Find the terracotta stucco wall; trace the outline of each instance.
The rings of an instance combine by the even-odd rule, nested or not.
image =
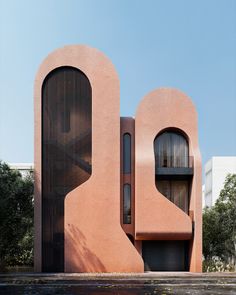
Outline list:
[[[115,70],[109,59],[96,49],[85,46],[75,45],[62,48],[55,51],[48,56],[41,65],[36,77],[35,84],[35,184],[35,271],[41,271],[42,252],[41,221],[41,206],[42,202],[41,189],[41,91],[44,78],[54,69],[61,66],[72,66],[81,70],[88,78],[92,87],[92,174],[89,180],[68,194],[65,200],[65,214],[64,218],[65,230],[65,272],[143,272],[143,263],[142,259],[127,237],[120,225],[120,125],[119,102],[119,81]]]
[[[136,114],[135,125],[135,191],[135,235],[136,239],[183,240],[191,240],[193,245],[190,255],[190,271],[201,271],[202,249],[202,244],[201,232],[202,228],[201,221],[201,160],[198,145],[197,122],[197,116],[195,108],[190,99],[183,93],[175,89],[162,88],[153,91],[143,98],[139,106]],[[167,128],[177,128],[183,131],[187,135],[189,142],[190,156],[194,157],[194,173],[190,198],[189,216],[185,213],[165,197],[156,189],[155,182],[155,164],[153,144],[155,138],[157,134]],[[192,221],[194,221],[194,234],[192,231]]]
[[[41,121],[42,110],[41,105],[41,90],[44,79],[53,69],[63,66],[72,66],[82,71],[89,79],[92,89],[92,175],[87,181],[75,189],[66,196],[64,221],[65,231],[65,272],[142,272],[144,267],[142,258],[127,237],[121,226],[120,171],[120,133],[127,129],[134,133],[133,122],[126,122],[120,131],[119,94],[119,81],[115,70],[109,59],[96,49],[85,46],[75,45],[62,48],[55,51],[46,58],[40,67],[35,80],[35,243],[35,271],[41,271],[42,253],[42,206],[41,183],[42,176],[41,167],[41,142],[42,138]],[[201,271],[202,247],[201,226],[201,160],[198,146],[197,119],[196,111],[190,99],[180,91],[173,89],[162,88],[149,93],[142,101],[138,108],[135,121],[135,185],[132,203],[133,207],[132,212],[135,216],[135,224],[124,226],[126,231],[135,235],[136,242],[140,252],[141,248],[140,240],[148,239],[190,240],[190,271]],[[190,197],[189,216],[162,195],[155,187],[155,163],[153,145],[154,140],[157,134],[167,128],[178,128],[186,134],[189,142],[190,154],[194,159],[194,172]],[[194,231],[191,229],[194,221]]]

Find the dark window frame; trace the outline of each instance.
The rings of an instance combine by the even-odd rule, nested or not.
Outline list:
[[[190,189],[190,185],[189,181],[185,180],[176,180],[170,179],[168,180],[158,180],[156,183],[156,187],[160,193],[166,197],[166,198],[177,206],[186,213],[188,213],[189,209],[189,203]],[[181,201],[182,205],[184,206],[181,206],[181,204],[177,204],[180,202],[179,195],[178,196],[178,202],[176,198],[175,199],[175,194],[176,190],[181,183],[184,190],[186,190],[186,194]],[[162,189],[164,188],[162,186],[165,181],[166,185],[165,188],[167,188],[167,196],[165,193]]]
[[[189,208],[190,187],[191,183],[192,172],[193,168],[190,168],[189,145],[189,141],[187,136],[181,130],[177,129],[165,129],[156,136],[154,140],[155,171],[155,182],[157,190],[168,199],[186,213],[188,214]],[[183,184],[182,191],[186,191],[186,194],[181,195],[181,189],[179,185]]]
[[[123,186],[123,224],[131,224],[132,222],[132,197],[131,184],[129,183],[125,183]],[[127,187],[127,191],[126,189]]]
[[[156,136],[154,140],[154,144],[155,166],[157,168],[187,168],[190,166],[189,147],[189,141],[187,136],[181,130],[177,129],[165,129]]]
[[[132,158],[132,151],[131,144],[132,146],[131,138],[131,134],[127,132],[123,134],[123,173],[126,174],[131,174],[132,170],[132,166],[131,165],[132,161],[131,156]]]

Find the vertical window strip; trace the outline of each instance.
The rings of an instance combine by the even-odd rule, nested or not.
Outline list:
[[[131,224],[131,185],[129,184],[124,184],[123,189],[123,223],[126,224]]]
[[[131,172],[131,135],[129,133],[125,133],[123,136],[123,173],[126,174],[130,174]]]

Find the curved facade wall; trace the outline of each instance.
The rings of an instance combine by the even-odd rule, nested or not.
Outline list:
[[[41,65],[35,80],[35,231],[35,271],[70,272],[141,272],[145,270],[180,270],[197,272],[201,271],[201,160],[198,146],[197,115],[191,100],[179,90],[165,88],[156,90],[147,95],[140,104],[135,118],[120,118],[119,109],[119,81],[115,70],[109,59],[96,49],[85,46],[75,45],[59,49],[50,54]]]
[[[92,175],[87,181],[79,185],[80,181],[76,179],[75,184],[65,191],[64,206],[64,272],[143,272],[143,260],[130,241],[121,227],[120,220],[120,126],[119,103],[119,83],[117,75],[113,66],[109,59],[96,49],[85,46],[75,45],[62,48],[55,51],[48,56],[41,65],[37,74],[35,82],[35,199],[35,271],[44,271],[43,262],[44,256],[42,244],[43,238],[43,222],[42,218],[43,208],[43,200],[42,193],[44,189],[42,159],[42,136],[43,132],[42,125],[43,112],[42,103],[42,89],[44,80],[51,71],[61,67],[73,67],[84,73],[90,82],[92,93]],[[65,125],[63,133],[68,129]]]
[[[183,240],[190,241],[189,252],[189,271],[201,271],[201,250],[202,252],[201,237],[202,230],[201,223],[201,160],[198,145],[197,122],[197,115],[194,107],[190,99],[183,93],[175,89],[161,88],[150,93],[143,99],[138,108],[135,121],[135,152],[136,156],[135,165],[135,238],[139,240]],[[153,143],[156,135],[167,129],[177,129],[181,130],[187,135],[189,144],[189,156],[193,158],[193,173],[190,196],[189,197],[189,211],[186,213],[163,195],[156,189],[155,168],[155,162],[153,148]]]

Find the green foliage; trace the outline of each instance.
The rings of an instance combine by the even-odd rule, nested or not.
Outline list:
[[[15,170],[11,170],[7,164],[0,162],[0,234],[0,268],[4,266],[25,265],[33,265],[33,181],[32,176],[28,175],[26,178],[22,178],[21,174]]]
[[[214,256],[209,260],[204,260],[203,263],[203,272],[227,272],[234,271],[234,266],[232,264],[224,262],[223,260],[218,257]]]
[[[213,268],[210,263],[214,263],[214,259],[219,259],[222,264],[227,268],[231,269],[236,262],[236,174],[229,174],[226,178],[224,186],[216,203],[212,208],[208,208],[204,209],[203,216],[203,253],[205,260],[205,265],[210,264],[210,269]]]

